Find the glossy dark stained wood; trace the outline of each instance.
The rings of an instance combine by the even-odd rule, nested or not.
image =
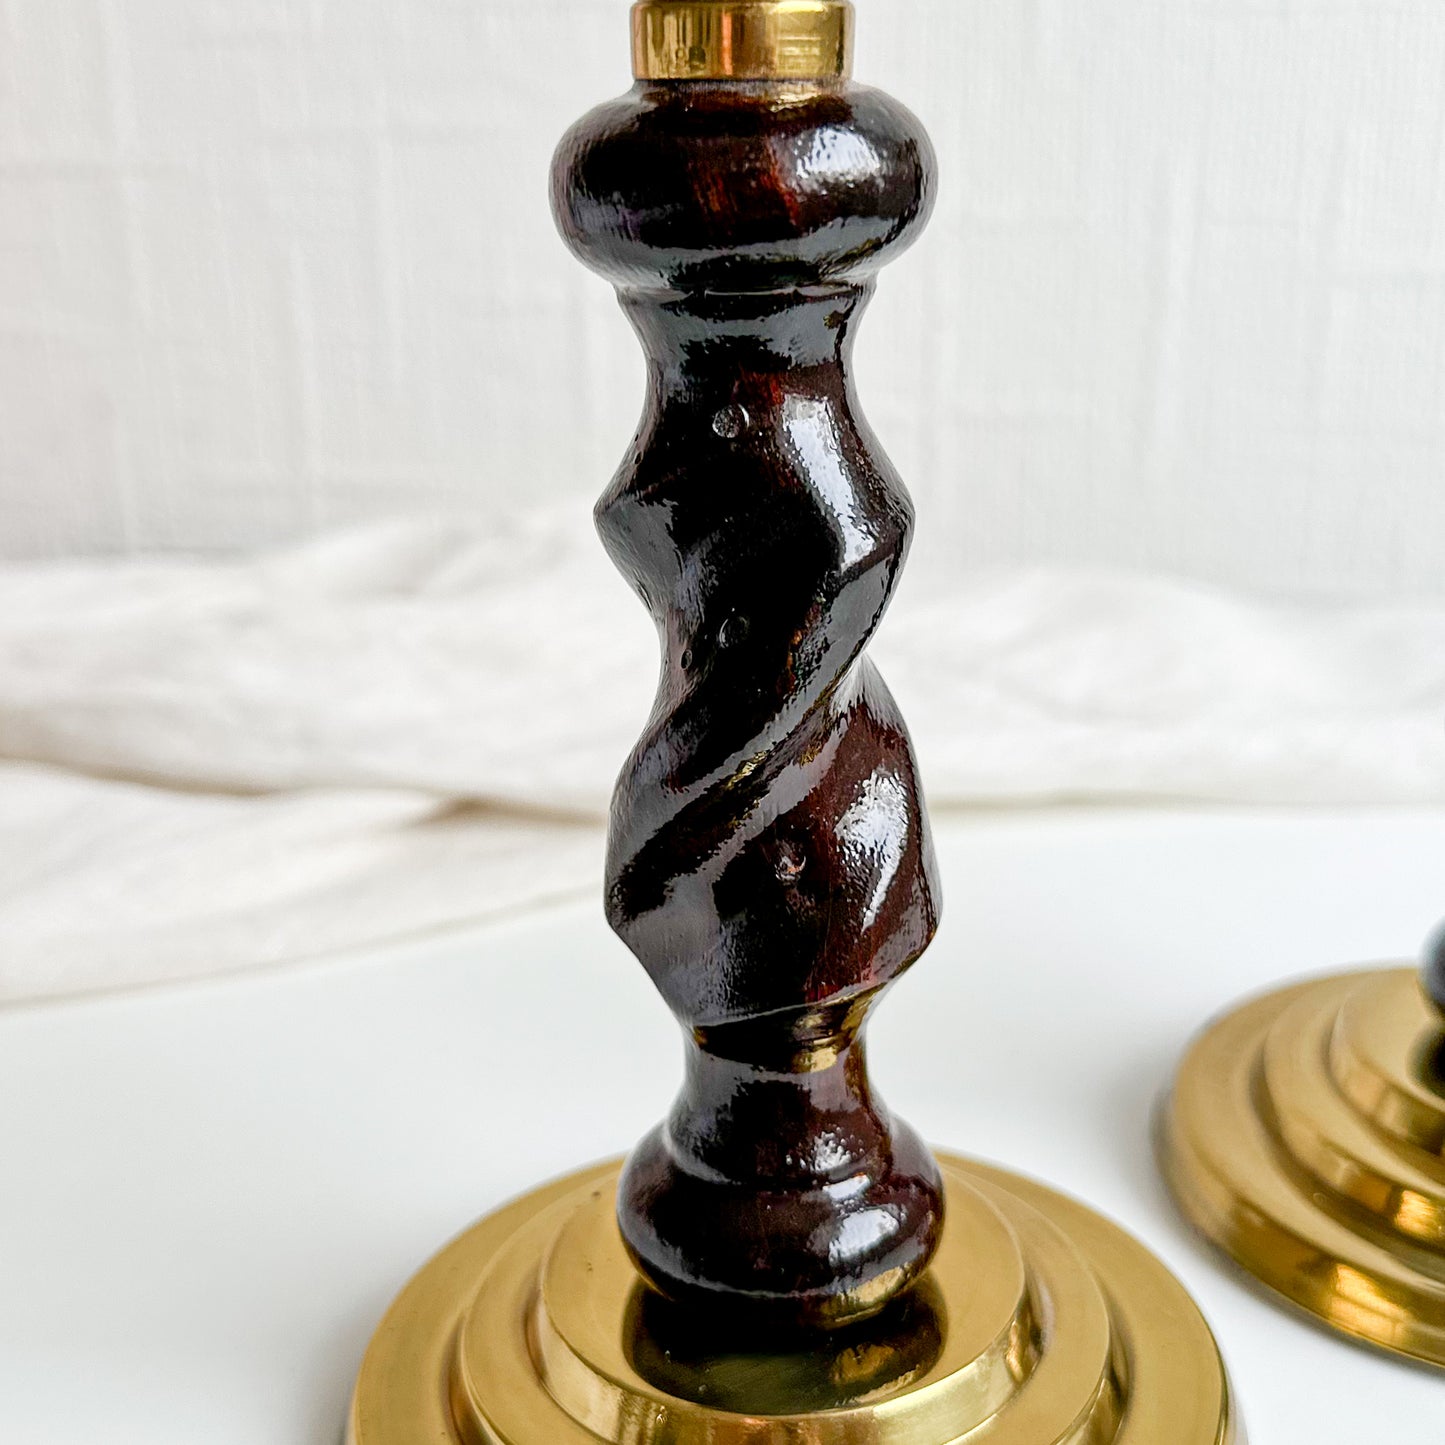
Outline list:
[[[595,511],[604,545],[657,621],[664,655],[654,713],[616,785],[607,862],[607,914],[685,1028],[685,1085],[667,1120],[640,1143],[625,1168],[617,1209],[623,1235],[644,1276],[669,1299],[734,1310],[771,1324],[834,1324],[874,1312],[921,1273],[938,1241],[943,1197],[936,1165],[913,1131],[888,1113],[869,1086],[861,1031],[870,1005],[925,949],[936,928],[939,892],[924,809],[904,721],[863,649],[882,617],[904,561],[913,516],[908,496],[859,415],[847,369],[854,331],[879,266],[915,236],[932,202],[934,164],[925,134],[905,108],[862,85],[695,82],[645,83],[587,116],[562,141],[553,169],[553,205],[562,234],[580,259],[612,281],[647,354],[649,388],[636,440]]]
[[[1445,1015],[1445,924],[1442,924],[1427,944],[1422,963],[1422,982],[1426,992],[1441,1013]]]

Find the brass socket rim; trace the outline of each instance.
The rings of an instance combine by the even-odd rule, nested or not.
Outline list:
[[[852,62],[853,7],[849,0],[636,0],[631,15],[634,77],[644,80],[824,80],[849,76]]]

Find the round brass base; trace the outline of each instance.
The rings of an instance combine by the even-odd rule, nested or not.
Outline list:
[[[1085,1207],[1027,1179],[944,1155],[948,1213],[939,1255],[917,1288],[870,1321],[797,1345],[711,1335],[708,1321],[685,1316],[641,1287],[612,1218],[618,1164],[599,1166],[544,1187],[480,1221],[427,1264],[395,1301],[370,1344],[353,1397],[349,1445],[649,1445],[946,1445],[966,1439],[970,1445],[1223,1445],[1238,1441],[1226,1377],[1211,1333],[1181,1285],[1142,1245]]]
[[[1357,972],[1303,983],[1246,1003],[1211,1026],[1192,1046],[1181,1067],[1160,1135],[1163,1168],[1181,1207],[1195,1227],[1265,1285],[1345,1335],[1418,1360],[1445,1366],[1445,1085],[1440,1074],[1443,1031],[1411,968]]]

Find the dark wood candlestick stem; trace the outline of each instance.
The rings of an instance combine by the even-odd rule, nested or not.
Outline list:
[[[1445,1015],[1445,923],[1441,924],[1426,944],[1421,967],[1421,981],[1426,992],[1438,1011]]]
[[[905,491],[857,412],[848,367],[855,326],[878,268],[916,235],[932,201],[934,165],[925,135],[908,111],[874,90],[840,79],[799,85],[775,81],[652,81],[593,111],[563,139],[553,169],[553,203],[563,235],[579,257],[613,283],[647,354],[649,387],[638,437],[595,511],[604,545],[657,621],[665,658],[654,714],[616,785],[607,867],[607,917],[643,964],[687,1033],[686,1083],[668,1119],[640,1143],[623,1172],[617,1209],[624,1240],[646,1278],[665,1295],[784,1324],[835,1324],[874,1312],[922,1272],[939,1238],[943,1197],[936,1163],[914,1133],[882,1107],[869,1085],[861,1031],[870,1005],[925,949],[937,926],[938,890],[928,830],[905,725],[864,648],[883,615],[904,561],[913,514]]]

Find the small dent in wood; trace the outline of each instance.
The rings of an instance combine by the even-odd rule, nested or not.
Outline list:
[[[712,420],[712,429],[718,437],[727,440],[735,439],[745,431],[749,424],[750,419],[747,410],[741,405],[734,403],[723,407],[716,412]]]

